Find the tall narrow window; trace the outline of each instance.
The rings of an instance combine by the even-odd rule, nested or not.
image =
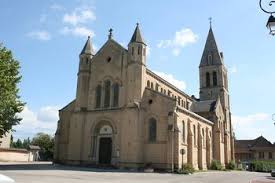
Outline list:
[[[150,87],[150,81],[148,79],[147,83],[147,87]]]
[[[213,73],[213,85],[216,86],[217,86],[217,72],[215,70]]]
[[[150,142],[154,142],[156,141],[157,131],[157,124],[155,119],[154,118],[150,118],[149,121],[149,132],[148,139]]]
[[[113,85],[113,107],[118,107],[119,99],[119,86],[117,83]]]
[[[138,46],[138,55],[140,55],[141,51],[141,46]]]
[[[151,83],[151,89],[153,89],[153,86],[154,88],[152,81]]]
[[[185,141],[185,123],[186,122],[182,121],[182,137],[184,143]]]
[[[272,152],[269,152],[269,159],[270,159],[274,158],[272,156]]]
[[[210,75],[208,71],[206,74],[206,87],[209,87],[210,85]]]
[[[101,106],[101,95],[102,89],[101,85],[98,85],[96,88],[96,103],[95,107],[98,108],[102,107]]]
[[[104,105],[105,109],[106,107],[110,107],[110,97],[111,89],[110,91],[111,86],[111,82],[108,80],[107,79],[104,83],[104,90],[105,94],[104,99]]]

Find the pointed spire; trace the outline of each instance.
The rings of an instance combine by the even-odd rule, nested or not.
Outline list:
[[[94,55],[94,51],[90,40],[90,36],[88,36],[88,38],[80,54],[81,55],[86,54],[90,55]]]
[[[212,19],[210,19],[210,27],[206,42],[203,53],[200,64],[200,68],[201,66],[212,65],[219,65],[223,64],[223,60],[221,54],[218,49],[218,48],[214,35],[212,28]]]
[[[141,32],[139,28],[139,23],[137,23],[136,26],[134,33],[132,36],[130,43],[135,43],[133,42],[137,43],[141,43],[146,45],[143,38],[142,37]]]

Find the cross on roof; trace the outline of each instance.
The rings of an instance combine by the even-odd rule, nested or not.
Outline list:
[[[109,34],[108,38],[111,39],[112,38],[112,34],[113,30],[111,27],[109,30]]]
[[[212,28],[212,17],[209,17],[210,28],[211,26]]]

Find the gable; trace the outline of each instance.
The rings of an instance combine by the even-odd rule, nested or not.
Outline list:
[[[91,74],[93,78],[94,76],[93,81],[95,81],[102,80],[104,77],[109,76],[113,78],[121,78],[123,73],[123,69],[125,68],[127,61],[127,50],[123,48],[123,47],[113,40],[108,40],[96,54],[92,59],[91,64]]]

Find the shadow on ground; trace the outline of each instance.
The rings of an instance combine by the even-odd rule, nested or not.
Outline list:
[[[46,163],[38,163],[40,164],[32,163],[27,163],[23,164],[19,163],[18,164],[14,163],[15,164],[0,164],[0,171],[17,170],[25,170],[23,171],[30,170],[61,170],[80,171],[100,172],[115,172],[140,173],[138,172],[142,173],[144,171],[139,171],[135,169],[120,169],[109,167],[103,167],[79,166],[72,166],[56,164]]]
[[[267,176],[265,177],[270,180],[274,180],[275,182],[275,177]]]

